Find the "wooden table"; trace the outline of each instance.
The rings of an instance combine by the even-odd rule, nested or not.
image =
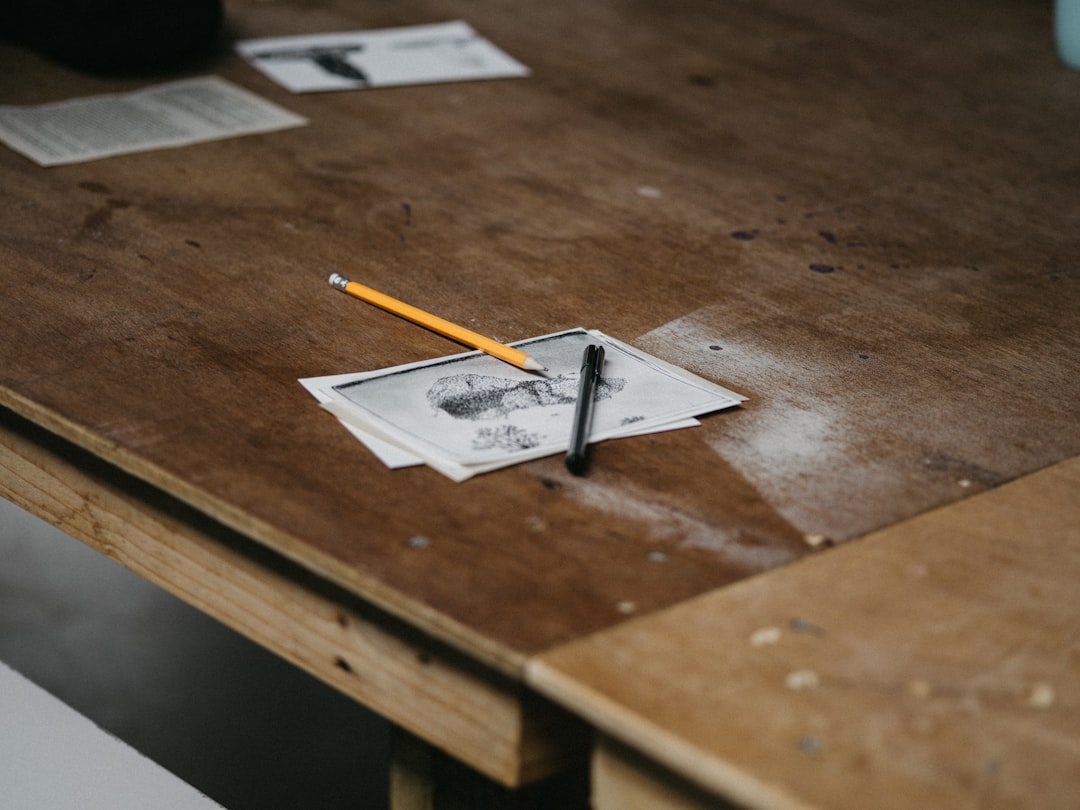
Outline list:
[[[693,741],[700,757],[745,776],[754,770],[725,748],[694,737],[694,696],[757,655],[743,640],[719,662],[713,636],[750,626],[718,621],[743,593],[782,603],[808,570],[831,583],[791,620],[819,614],[812,601],[859,614],[861,598],[898,586],[888,568],[867,563],[861,591],[839,589],[848,566],[907,551],[887,530],[943,507],[965,526],[964,508],[1005,484],[1080,454],[1080,75],[1062,68],[1051,49],[1049,8],[1011,0],[518,3],[470,5],[467,21],[533,71],[529,79],[292,97],[225,49],[192,72],[217,73],[305,116],[306,128],[44,170],[8,150],[0,152],[0,492],[292,660],[488,778],[516,789],[582,762],[590,745],[589,723],[606,731],[604,751],[638,751],[704,791],[768,803],[634,736]],[[593,326],[751,397],[742,409],[707,418],[700,428],[598,445],[589,477],[570,477],[556,456],[456,484],[423,467],[389,472],[321,410],[295,380],[446,355],[445,340],[334,292],[325,282],[334,270],[507,341],[580,325]],[[233,1],[228,32],[236,38],[405,25],[460,17],[461,9],[433,0],[383,4]],[[11,46],[0,47],[0,103],[29,104],[141,86],[147,82],[77,75]],[[652,647],[634,637],[635,628],[666,638],[671,618],[696,610],[677,646],[705,667],[692,678],[672,655],[663,694],[674,708],[660,717],[638,701],[657,676]],[[1044,681],[1072,725],[1054,731],[1037,725],[1008,744],[1043,745],[1051,735],[1076,751],[1076,653]],[[983,565],[977,543],[967,545],[970,575],[985,582],[1030,556],[1034,571],[1065,583],[1071,572],[1042,544]],[[715,703],[754,729],[771,711],[775,683],[745,686],[763,699]],[[583,651],[593,639],[627,643],[617,689]],[[832,806],[802,782],[783,785],[795,804]],[[1053,603],[1060,625],[1075,639],[1076,613],[1066,600]],[[794,681],[864,676],[822,670],[816,662]],[[872,736],[853,744],[867,762],[885,742]],[[860,624],[861,644],[890,645]]]

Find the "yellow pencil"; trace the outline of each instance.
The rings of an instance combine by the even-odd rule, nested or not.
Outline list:
[[[352,296],[390,312],[456,341],[480,350],[496,358],[528,371],[546,371],[545,367],[526,353],[443,319],[334,273],[329,278],[330,285]]]

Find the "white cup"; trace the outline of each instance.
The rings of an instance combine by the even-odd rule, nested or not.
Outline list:
[[[1062,60],[1071,67],[1080,70],[1080,0],[1055,0],[1054,24],[1055,28],[1055,36],[1058,53]]]

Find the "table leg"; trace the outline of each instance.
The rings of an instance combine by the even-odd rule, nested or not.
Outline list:
[[[709,810],[739,810],[736,806],[706,792],[624,745],[606,738],[600,738],[594,751],[592,769],[592,807],[596,810]]]
[[[392,742],[390,773],[390,810],[549,810],[554,807],[563,810],[586,810],[589,806],[588,768],[584,767],[575,768],[518,789],[504,787],[403,730],[395,727]]]
[[[432,774],[434,755],[434,749],[416,737],[395,726],[392,733],[389,781],[390,810],[434,810],[434,788]]]

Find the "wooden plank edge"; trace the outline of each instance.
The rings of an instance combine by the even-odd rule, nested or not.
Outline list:
[[[190,484],[166,470],[87,430],[82,426],[0,385],[0,406],[44,430],[100,458],[120,470],[164,492],[227,527],[285,557],[414,626],[421,626],[434,637],[515,680],[521,680],[525,656],[494,641],[422,603],[353,568],[341,565],[337,560],[319,552],[297,538],[247,514],[240,508]]]
[[[742,769],[728,764],[624,707],[617,701],[602,693],[585,686],[573,678],[550,666],[541,657],[529,662],[526,668],[526,679],[529,685],[579,716],[600,732],[600,739],[608,738],[643,755],[659,769],[666,769],[677,778],[687,780],[687,793],[698,794],[702,790],[713,796],[741,807],[764,808],[771,810],[815,810],[794,796],[769,784],[746,774]]]
[[[968,510],[977,509],[989,499],[1010,499],[1027,488],[1044,486],[1066,498],[1065,492],[1080,491],[1080,458],[1075,456],[964,500],[942,506],[870,534],[856,541],[704,594],[652,614],[546,651],[526,663],[525,683],[589,722],[599,733],[593,764],[610,767],[604,779],[618,778],[617,773],[629,774],[630,763],[636,763],[648,771],[633,776],[663,792],[682,779],[684,784],[670,794],[677,809],[679,797],[693,797],[700,802],[706,796],[741,807],[774,810],[818,810],[817,806],[759,779],[688,742],[665,727],[652,722],[603,693],[589,687],[545,659],[557,659],[561,651],[588,645],[592,639],[623,631],[632,623],[659,621],[667,612],[689,610],[695,602],[710,603],[721,590],[730,594],[734,589],[759,587],[760,579],[797,575],[799,567],[822,564],[835,554],[850,554],[861,544],[884,541],[897,532],[918,533],[926,521],[938,519],[943,515],[962,515]],[[1037,522],[1041,516],[1033,513],[1029,522]]]
[[[29,422],[18,426],[0,413],[0,494],[263,646],[497,782],[515,788],[579,763],[587,756],[587,733],[580,721],[501,672],[476,663],[457,650],[262,548],[144,483],[65,445]]]

